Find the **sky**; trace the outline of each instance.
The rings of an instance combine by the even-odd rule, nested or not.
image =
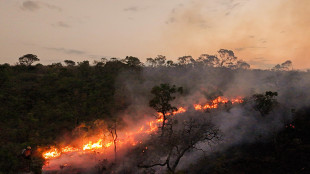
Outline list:
[[[254,68],[267,69],[291,59],[294,69],[310,69],[310,0],[86,0],[0,0],[0,64],[7,63],[14,65],[21,56],[29,53],[37,55],[42,64],[58,63],[68,59],[78,62],[85,60],[94,61],[103,58],[134,56],[143,61],[150,57],[154,58],[158,55],[165,55],[168,59],[176,61],[178,57],[190,55],[197,59],[202,54],[216,54],[219,49],[232,49],[237,57],[246,61]]]

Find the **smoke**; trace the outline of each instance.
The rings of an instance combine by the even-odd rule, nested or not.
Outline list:
[[[252,67],[259,68],[270,68],[275,64],[289,59],[293,61],[297,69],[308,68],[310,64],[309,54],[307,49],[310,45],[306,38],[310,37],[309,27],[310,5],[308,0],[302,0],[298,1],[290,0],[261,1],[245,0],[225,0],[213,1],[209,0],[205,1],[195,0],[188,4],[176,7],[171,13],[166,25],[163,30],[163,36],[160,41],[165,47],[169,49],[168,57],[190,55],[197,57],[201,54],[206,53],[213,54],[220,48],[226,48],[236,51],[240,58],[252,63]]]
[[[310,74],[306,72],[292,71],[274,71],[252,70],[241,70],[233,71],[229,69],[221,69],[194,67],[196,68],[168,68],[163,67],[159,68],[144,68],[141,74],[142,79],[131,78],[126,75],[119,77],[119,82],[128,89],[127,93],[134,99],[131,101],[130,110],[143,111],[148,110],[148,101],[152,98],[150,91],[152,87],[161,83],[168,83],[183,87],[185,92],[182,96],[177,96],[176,100],[173,102],[174,106],[184,106],[190,108],[195,103],[204,103],[213,95],[222,95],[228,97],[235,97],[237,96],[248,97],[258,93],[264,93],[267,91],[273,91],[278,92],[277,100],[281,104],[273,110],[269,115],[262,117],[259,112],[254,110],[251,103],[232,107],[230,110],[221,110],[208,113],[202,113],[189,109],[186,113],[181,115],[186,116],[186,114],[198,114],[203,117],[210,117],[213,123],[219,128],[223,135],[221,141],[211,147],[207,144],[199,144],[200,148],[205,149],[209,154],[218,151],[223,151],[228,148],[235,145],[260,141],[264,141],[274,135],[280,130],[292,119],[293,115],[290,109],[299,109],[309,104],[310,100]],[[194,151],[185,155],[181,160],[180,165],[184,168],[188,167],[203,156],[205,154],[198,151]]]
[[[126,107],[115,112],[120,117],[122,124],[117,128],[120,142],[128,141],[129,143],[123,145],[119,142],[118,147],[118,163],[113,166],[114,158],[114,153],[113,148],[105,149],[101,153],[87,154],[72,153],[71,155],[64,155],[57,159],[50,161],[50,166],[55,166],[59,170],[60,165],[70,164],[70,167],[64,167],[61,171],[70,170],[76,168],[81,168],[80,172],[89,173],[100,173],[104,168],[112,170],[117,173],[135,173],[140,168],[137,168],[136,159],[132,158],[132,154],[137,153],[134,144],[146,143],[151,138],[146,134],[128,134],[141,130],[146,131],[147,128],[146,123],[155,120],[156,112],[148,106],[150,99],[153,97],[150,92],[153,86],[163,83],[168,83],[184,89],[184,93],[176,97],[172,104],[174,106],[187,108],[187,112],[180,115],[180,119],[186,118],[194,116],[207,118],[221,131],[222,139],[210,147],[209,144],[201,143],[198,146],[206,151],[207,154],[224,150],[235,145],[260,141],[264,141],[283,128],[286,123],[292,119],[292,114],[291,109],[299,109],[310,104],[310,72],[286,71],[240,70],[232,70],[224,68],[184,67],[169,68],[165,67],[151,68],[145,67],[139,73],[127,72],[120,74],[116,82],[115,101]],[[208,112],[194,111],[193,104],[200,103],[202,104],[215,97],[222,95],[226,97],[248,97],[258,93],[265,93],[265,91],[273,91],[278,92],[277,100],[281,104],[273,110],[269,115],[261,116],[259,112],[254,110],[251,102],[241,105],[232,106],[232,109],[221,109]],[[181,159],[179,167],[185,169],[198,160],[205,154],[200,151],[193,151],[187,154]],[[97,133],[104,132],[102,124],[99,131],[95,126],[89,126],[85,134],[81,133],[77,141],[88,141],[93,137],[103,136]],[[164,173],[165,169],[161,167],[148,170],[156,170],[157,173]],[[74,145],[74,140],[70,142]],[[129,141],[129,137],[133,139]]]

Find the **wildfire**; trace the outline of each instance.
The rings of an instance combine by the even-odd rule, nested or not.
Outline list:
[[[172,115],[174,115],[186,112],[186,109],[183,107],[179,107],[177,111],[173,111],[172,114]],[[158,122],[162,122],[163,120],[162,116],[163,118],[163,114],[161,113],[157,113],[159,118],[155,121]],[[168,116],[171,115],[171,113],[167,113],[164,115]]]
[[[223,97],[217,97],[217,98],[211,101],[204,105],[198,104],[194,104],[195,111],[196,110],[201,110],[214,109],[218,108],[220,104],[227,104],[225,103],[231,102],[231,104],[240,103],[244,102],[243,101],[240,97],[238,98],[230,99]]]
[[[114,142],[110,142],[104,145],[106,147],[110,147],[113,143]]]
[[[96,143],[92,143],[92,141],[89,141],[89,143],[84,145],[83,148],[83,150],[93,150],[102,148],[102,139],[99,139]]]
[[[73,147],[69,145],[65,147],[61,148],[52,147],[48,150],[42,153],[42,155],[45,159],[49,159],[58,158],[62,153],[66,153],[79,152],[85,153],[93,151],[104,151],[115,143],[111,140],[105,141],[101,138],[97,138],[97,141],[93,142],[94,141],[88,141],[88,144],[83,144],[80,148]],[[159,117],[155,120],[147,122],[135,131],[130,132],[126,132],[122,139],[117,139],[117,143],[122,146],[124,144],[129,144],[133,146],[142,142],[134,138],[138,136],[150,134],[158,129],[158,124],[162,123],[163,119],[162,113],[157,113]],[[198,104],[194,104],[194,109],[199,111],[200,110],[215,109],[219,107],[219,105],[224,104],[231,102],[231,104],[241,103],[243,102],[242,98],[238,97],[239,98],[230,99],[223,97],[218,97],[204,105]],[[171,116],[186,112],[188,110],[184,107],[179,107],[178,110],[171,113],[166,113],[165,116]],[[144,149],[147,150],[147,147]]]
[[[195,111],[196,110],[202,110],[202,105],[198,104],[194,104]]]
[[[67,146],[60,149],[55,147],[52,147],[48,150],[44,152],[43,152],[42,156],[46,159],[50,159],[59,157],[62,153],[80,152],[93,151],[98,149],[102,149],[103,147],[107,148],[111,146],[113,143],[114,142],[110,142],[103,144],[102,139],[99,139],[96,143],[92,143],[92,141],[88,141],[90,142],[86,144],[81,148],[75,148],[71,146]]]
[[[60,156],[61,154],[57,148],[53,147],[51,149],[43,153],[43,157],[46,159],[55,158]]]
[[[80,151],[78,150],[80,149],[69,146],[67,146],[61,149],[62,154],[63,153],[69,152],[73,152]]]

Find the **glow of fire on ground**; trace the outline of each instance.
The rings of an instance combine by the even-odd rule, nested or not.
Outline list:
[[[95,151],[99,151],[98,152],[106,150],[112,146],[113,145],[113,141],[105,141],[101,138],[99,138],[96,142],[90,141],[88,143],[84,144],[79,148],[73,147],[69,145],[65,147],[61,148],[52,147],[48,150],[43,152],[42,155],[46,160],[51,160],[59,157],[64,153],[70,153],[74,152],[83,153],[87,153]],[[142,142],[134,139],[135,136],[143,134],[149,134],[157,130],[158,128],[158,124],[162,123],[163,119],[163,115],[160,113],[158,113],[158,117],[156,120],[152,121],[146,122],[146,124],[141,126],[137,131],[130,132],[126,132],[125,134],[125,138],[121,140],[117,140],[117,142],[118,146],[122,146],[122,144],[130,144],[133,146],[137,145],[138,143],[142,143]],[[198,111],[201,111],[210,109],[214,109],[218,108],[220,104],[225,104],[229,102],[232,104],[238,103],[242,103],[243,101],[241,97],[230,99],[223,97],[219,97],[204,105],[196,104],[194,104],[194,109]],[[183,107],[179,107],[178,110],[173,112],[172,115],[180,114],[180,113],[184,113],[188,110],[187,109]],[[171,115],[171,113],[167,113],[166,116],[167,116]]]

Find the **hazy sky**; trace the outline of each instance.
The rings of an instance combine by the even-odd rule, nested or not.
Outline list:
[[[102,57],[114,57],[123,58],[127,56],[137,56],[143,61],[148,57],[155,57],[160,54],[165,56],[169,59],[176,60],[179,56],[191,55],[195,58],[204,53],[215,54],[217,50],[223,48],[233,50],[238,58],[245,60],[255,68],[268,68],[288,60],[292,60],[294,68],[310,68],[310,0],[30,0],[0,0],[0,63],[16,63],[21,56],[28,53],[35,54],[41,59],[40,63],[45,64],[60,62],[66,59],[77,61],[90,60],[88,61],[98,60]]]

